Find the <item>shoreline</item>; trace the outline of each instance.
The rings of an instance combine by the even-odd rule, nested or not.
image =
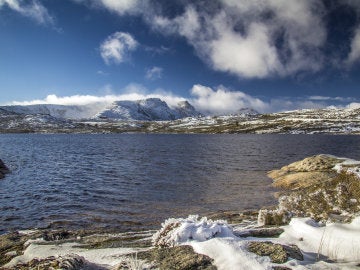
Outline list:
[[[11,269],[18,263],[24,267],[15,269],[28,269],[29,265],[26,261],[30,261],[36,265],[33,259],[39,256],[43,258],[37,261],[37,266],[48,263],[76,262],[88,267],[82,269],[101,269],[92,267],[102,267],[106,269],[121,269],[135,260],[146,269],[166,269],[162,264],[176,253],[184,257],[175,259],[182,262],[185,258],[192,257],[191,263],[200,260],[207,268],[200,269],[227,269],[231,266],[242,264],[245,269],[323,269],[330,267],[334,269],[356,269],[360,261],[360,257],[356,257],[356,247],[360,246],[360,204],[354,196],[360,195],[360,184],[356,188],[356,193],[347,194],[347,202],[352,208],[346,208],[341,215],[348,218],[341,221],[333,217],[327,208],[319,209],[306,208],[302,209],[295,205],[283,204],[287,200],[294,199],[295,195],[304,190],[317,192],[318,187],[324,192],[332,191],[325,188],[332,183],[340,186],[346,179],[357,185],[359,181],[360,162],[353,160],[325,155],[318,155],[295,162],[280,169],[270,172],[276,185],[289,190],[280,196],[278,206],[257,211],[231,212],[214,213],[207,218],[199,218],[194,216],[166,220],[159,231],[126,232],[122,233],[92,233],[70,231],[30,232],[26,234],[1,235],[3,244],[5,238],[9,236],[19,241],[9,246],[5,253],[2,248],[3,257],[8,256],[7,261],[12,261],[2,269]],[[319,172],[325,173],[325,179],[314,183],[311,176]],[[352,239],[354,247],[342,242],[341,238]],[[334,178],[326,179],[326,173],[332,176],[335,171]],[[334,209],[344,202],[343,197],[339,198],[339,204]],[[77,254],[72,257],[66,257],[68,253]],[[314,200],[310,192],[308,198]],[[331,239],[340,238],[337,242]],[[324,180],[326,185],[320,185]],[[332,231],[332,236],[326,231]],[[76,267],[67,269],[81,269]],[[337,251],[336,246],[342,249]]]

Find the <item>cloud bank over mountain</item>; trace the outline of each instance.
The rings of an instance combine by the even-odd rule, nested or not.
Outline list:
[[[28,101],[14,101],[5,105],[25,105],[46,104],[69,105],[83,105],[96,104],[96,108],[104,107],[116,101],[129,101],[142,100],[150,98],[158,98],[166,102],[169,106],[173,108],[177,106],[180,101],[188,100],[198,111],[208,115],[217,115],[232,114],[244,108],[248,108],[253,109],[261,113],[274,112],[302,109],[325,108],[331,106],[344,108],[345,107],[353,108],[359,104],[356,99],[350,98],[335,98],[320,96],[299,97],[299,98],[280,97],[267,100],[252,96],[241,91],[237,91],[229,89],[223,86],[216,87],[214,88],[197,84],[190,89],[190,97],[188,98],[177,96],[170,92],[161,90],[150,93],[144,86],[133,84],[127,87],[124,94],[92,95],[59,96],[52,94],[43,99],[32,100]]]

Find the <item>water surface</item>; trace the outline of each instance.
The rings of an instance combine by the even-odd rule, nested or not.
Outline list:
[[[266,171],[279,167],[313,154],[326,153],[360,159],[360,136],[293,135],[148,135],[144,134],[72,135],[7,134],[0,136],[0,156],[13,172],[0,182],[0,233],[8,230],[40,227],[61,228],[114,228],[123,230],[158,227],[165,218],[184,216],[191,214],[204,214],[221,210],[237,210],[252,209],[275,203],[270,179],[266,177]]]

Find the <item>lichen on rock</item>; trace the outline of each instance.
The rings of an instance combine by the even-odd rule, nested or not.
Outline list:
[[[288,189],[295,189],[304,188],[320,182],[328,181],[330,179],[336,176],[336,171],[332,170],[336,164],[340,162],[337,158],[331,156],[325,155],[318,155],[306,158],[300,161],[295,162],[283,167],[278,170],[269,171],[268,176],[274,180],[273,186]]]
[[[209,257],[205,255],[196,253],[191,246],[185,245],[180,246],[163,248],[155,248],[149,251],[142,254],[138,254],[139,259],[145,259],[148,261],[153,261],[158,268],[158,269],[163,270],[215,270],[218,268],[212,264],[213,260]]]
[[[280,264],[284,263],[289,259],[287,258],[291,257],[298,260],[303,260],[303,256],[300,250],[297,246],[293,245],[289,246],[278,244],[273,243],[269,241],[262,242],[258,241],[252,241],[248,243],[248,250],[260,256],[269,256],[271,260],[271,262]]]
[[[359,162],[326,155],[316,155],[283,167],[279,170],[270,171],[268,176],[274,179],[274,185],[286,189],[279,198],[279,203],[276,210],[263,210],[259,212],[259,225],[278,225],[284,216],[310,217],[318,221],[350,221],[360,210],[360,180],[359,175],[353,172]]]

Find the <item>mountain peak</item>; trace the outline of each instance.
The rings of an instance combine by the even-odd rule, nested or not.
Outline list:
[[[186,101],[179,102],[177,106],[171,109],[166,102],[158,98],[150,98],[146,99],[132,101],[127,100],[121,101],[116,101],[109,107],[95,115],[95,118],[109,119],[126,120],[156,121],[164,121],[173,120],[186,117],[193,116],[198,116],[200,115],[191,104]]]

